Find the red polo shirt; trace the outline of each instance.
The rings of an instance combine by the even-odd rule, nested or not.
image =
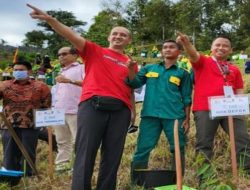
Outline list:
[[[130,101],[131,93],[131,88],[126,85],[125,79],[128,75],[128,70],[127,66],[128,56],[124,55],[107,48],[104,48],[87,40],[84,50],[79,52],[81,57],[85,64],[85,78],[83,84],[83,89],[81,97],[81,101],[86,100],[95,95],[104,96],[108,96],[116,98],[121,100],[131,109],[131,99]]]
[[[194,93],[193,107],[193,111],[205,111],[209,110],[209,106],[208,99],[211,96],[220,96],[224,95],[223,86],[226,85],[223,77],[215,61],[212,57],[207,57],[203,55],[200,55],[200,58],[197,63],[192,63],[195,78]],[[229,63],[228,62],[229,70],[229,75],[226,76],[226,78],[228,85],[232,86],[234,92],[238,89],[243,89],[243,81],[242,76],[239,69],[235,66]]]

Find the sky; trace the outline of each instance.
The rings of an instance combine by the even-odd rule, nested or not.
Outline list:
[[[37,21],[31,18],[29,14],[32,10],[26,6],[26,2],[41,9],[46,11],[49,10],[59,10],[70,11],[75,15],[78,20],[84,21],[88,23],[83,29],[87,30],[93,22],[93,18],[101,11],[102,7],[101,0],[0,0],[0,40],[2,39],[6,41],[8,45],[17,46],[21,45],[21,41],[25,39],[25,33],[34,30],[39,30],[43,28],[37,26]]]

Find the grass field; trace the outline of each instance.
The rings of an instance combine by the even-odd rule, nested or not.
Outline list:
[[[230,160],[230,149],[228,141],[228,136],[223,133],[220,129],[216,136],[215,145],[214,158],[211,163],[214,167],[214,174],[217,181],[217,186],[218,190],[225,189],[226,185],[231,186],[231,189],[244,190],[250,190],[250,177],[245,175],[240,169],[239,174],[239,179],[237,183],[233,178],[232,180]],[[48,148],[47,144],[43,142],[40,142],[37,151],[37,168],[40,174],[40,178],[35,177],[31,178],[23,178],[23,179],[18,186],[11,188],[14,190],[70,190],[71,176],[67,174],[55,175],[53,179],[49,178],[48,167]],[[138,131],[137,133],[129,134],[127,136],[124,152],[118,174],[117,189],[120,190],[140,190],[144,188],[130,185],[130,162],[135,148]],[[196,175],[198,169],[195,157],[194,144],[195,146],[195,129],[193,121],[191,121],[191,129],[188,134],[188,138],[186,156],[186,167],[184,179],[184,184],[191,187],[198,189],[198,181]],[[167,143],[164,136],[162,135],[156,149],[151,154],[149,166],[153,169],[169,169],[170,163],[170,156]],[[250,75],[244,75],[245,85],[246,83],[245,92],[250,94]],[[93,179],[93,188],[94,190],[97,176],[99,158],[98,156]],[[139,123],[141,104],[137,104],[137,126]],[[0,184],[0,190],[11,189],[5,185],[7,184]],[[248,130],[250,130],[250,119],[248,116]],[[0,155],[2,155],[2,147],[0,147]],[[214,188],[210,187],[204,188],[209,190]],[[210,179],[212,184],[212,179]]]

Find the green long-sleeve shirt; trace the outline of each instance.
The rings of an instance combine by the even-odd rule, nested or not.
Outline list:
[[[146,84],[146,88],[143,106],[141,114],[141,118],[142,117],[148,116],[161,118],[166,119],[179,119],[185,117],[185,107],[191,105],[192,83],[190,78],[190,74],[185,70],[181,68],[176,65],[172,65],[170,68],[166,69],[163,62],[156,64],[150,64],[145,66],[140,69],[135,78],[131,81],[127,78],[126,82],[130,87],[134,88],[138,88],[145,84]]]

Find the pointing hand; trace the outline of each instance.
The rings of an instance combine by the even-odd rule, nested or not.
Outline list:
[[[189,43],[189,39],[187,35],[183,33],[179,32],[177,32],[178,36],[176,39],[176,42],[182,44],[183,45]]]
[[[47,21],[51,19],[52,17],[45,12],[29,4],[26,5],[31,8],[33,10],[30,14],[30,16],[34,19],[38,19]]]

